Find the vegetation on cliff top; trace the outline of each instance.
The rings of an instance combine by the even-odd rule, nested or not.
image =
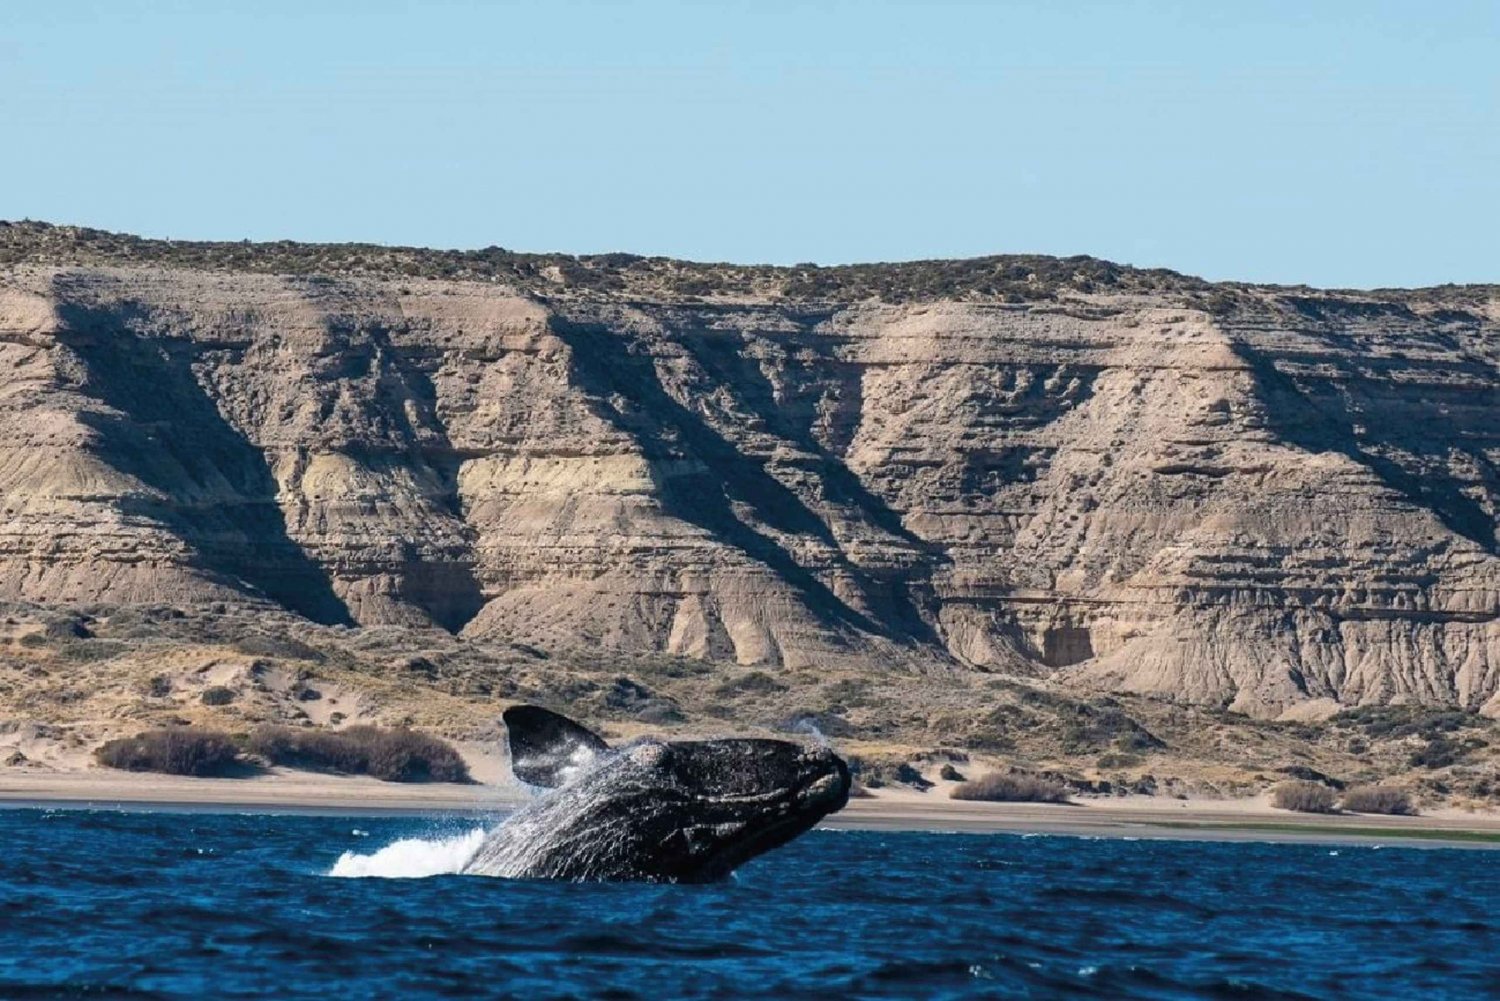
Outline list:
[[[1066,293],[1206,291],[1211,285],[1164,269],[1136,269],[1085,256],[1004,255],[966,259],[826,266],[805,264],[788,267],[693,262],[620,253],[578,256],[556,253],[521,253],[494,246],[475,250],[442,250],[357,243],[317,244],[280,241],[259,243],[157,240],[87,228],[28,222],[0,222],[0,266],[28,263],[72,265],[162,265],[214,271],[304,275],[332,275],[498,282],[536,293],[684,300],[720,297],[839,303],[874,301],[894,303],[947,299],[1016,302],[1047,301]]]
[[[1265,286],[1239,282],[1211,282],[1163,268],[1139,268],[1081,255],[1065,257],[1025,254],[825,266],[809,263],[785,266],[698,262],[623,253],[584,255],[518,252],[495,246],[467,251],[357,243],[328,243],[164,240],[45,222],[0,220],[0,267],[28,264],[48,266],[157,266],[223,273],[484,282],[547,298],[695,303],[753,301],[832,306],[871,302],[889,304],[953,301],[1005,304],[1046,303],[1097,293],[1167,295],[1187,306],[1226,316],[1254,303],[1257,292],[1268,292],[1282,309],[1317,317],[1330,313],[1377,312],[1411,315],[1412,306],[1470,323],[1500,295],[1500,285],[1447,285],[1430,288],[1328,291],[1301,286]]]

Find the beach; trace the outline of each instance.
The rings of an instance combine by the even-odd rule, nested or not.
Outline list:
[[[1272,809],[1263,798],[1228,800],[1145,797],[1081,798],[1070,804],[964,802],[949,799],[944,788],[926,792],[886,790],[852,799],[844,810],[825,819],[821,826],[835,829],[912,830],[1165,839],[1270,841],[1500,848],[1500,813],[1440,809],[1415,817],[1342,814],[1316,815]],[[282,770],[250,778],[196,778],[87,769],[75,771],[0,770],[0,807],[43,807],[210,812],[375,815],[430,814],[484,815],[508,812],[526,800],[523,791],[510,783],[440,784],[401,784],[371,779]]]

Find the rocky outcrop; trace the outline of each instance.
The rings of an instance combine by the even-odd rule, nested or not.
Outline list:
[[[531,645],[655,650],[752,665],[951,663],[1276,714],[1312,703],[1418,701],[1500,710],[1500,294],[1474,289],[1366,296],[1238,287],[1214,299],[1198,291],[1072,290],[1030,303],[968,293],[966,301],[837,302],[783,295],[546,295],[517,283],[215,273],[172,267],[51,266],[21,262],[0,277],[0,495],[0,597],[56,604],[272,602],[324,623],[389,623],[504,636]]]

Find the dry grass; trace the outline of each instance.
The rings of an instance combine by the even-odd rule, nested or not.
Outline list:
[[[1302,780],[1295,780],[1279,784],[1272,791],[1271,805],[1276,808],[1298,812],[1326,814],[1337,812],[1336,797],[1332,789],[1315,782]]]
[[[950,794],[951,799],[968,801],[1065,803],[1069,801],[1068,790],[1058,782],[1036,776],[1014,773],[995,772],[955,785]]]
[[[185,727],[176,727],[147,731],[135,736],[108,741],[95,751],[96,760],[107,767],[138,772],[151,772],[202,777],[232,774],[243,769],[238,759],[239,751],[231,738],[224,733]]]
[[[405,782],[471,782],[467,767],[456,750],[440,739],[403,728],[356,726],[340,731],[263,725],[251,733],[247,746],[249,751],[272,764],[293,768],[372,776],[386,781]]]
[[[1346,811],[1358,813],[1406,816],[1414,816],[1417,812],[1408,794],[1403,790],[1391,786],[1369,785],[1349,789],[1342,797],[1341,808]]]
[[[765,668],[734,697],[718,694],[719,685],[757,673],[731,665],[583,650],[524,655],[507,641],[459,638],[392,627],[351,630],[326,629],[272,612],[241,609],[100,609],[78,613],[75,627],[44,632],[57,613],[17,603],[1,604],[0,744],[7,720],[47,727],[52,734],[26,753],[32,761],[78,762],[103,740],[190,721],[194,730],[240,733],[261,725],[289,725],[304,733],[344,722],[406,728],[478,745],[504,741],[495,716],[511,701],[554,705],[615,738],[662,730],[678,736],[778,735],[800,720],[813,719],[843,755],[877,762],[868,785],[901,783],[896,764],[950,761],[926,756],[933,748],[962,748],[983,758],[958,770],[973,779],[992,771],[1063,776],[1102,783],[1115,793],[1182,787],[1228,798],[1258,795],[1291,776],[1274,772],[1266,763],[1294,761],[1324,776],[1360,776],[1363,783],[1398,785],[1417,798],[1500,806],[1500,724],[1474,714],[1360,711],[1320,724],[1261,721],[1231,713],[1126,696],[1083,696],[1059,686],[960,671],[932,674],[902,663],[879,672],[838,662],[815,670]],[[1414,770],[1408,759],[1434,737],[1475,744],[1455,765]],[[1116,751],[1113,743],[1138,731],[1110,710],[1124,714],[1167,746],[1143,751]],[[108,641],[123,643],[127,651],[107,659],[76,659],[68,645]],[[659,723],[640,707],[671,706],[672,720]],[[624,676],[647,691],[638,699],[617,683]],[[326,696],[315,703],[297,698],[311,684]]]

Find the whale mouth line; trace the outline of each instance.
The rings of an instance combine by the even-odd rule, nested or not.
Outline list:
[[[723,877],[750,859],[795,837],[816,824],[827,813],[820,813],[811,819],[806,813],[794,811],[782,814],[747,829],[743,836],[729,841],[716,853],[711,863],[706,866],[700,878],[715,879]]]
[[[718,855],[712,868],[722,874],[728,873],[745,861],[769,849],[784,843],[816,825],[819,820],[840,808],[847,799],[849,781],[847,773],[836,765],[813,773],[797,784],[778,790],[774,798],[775,813],[764,816],[758,822],[747,824],[742,836],[729,841]]]
[[[811,773],[794,784],[772,790],[738,794],[726,794],[716,795],[700,794],[690,797],[697,802],[727,805],[759,805],[776,806],[787,804],[796,806],[817,804],[821,801],[836,799],[841,785],[847,788],[847,782],[841,783],[838,769],[834,766]]]

